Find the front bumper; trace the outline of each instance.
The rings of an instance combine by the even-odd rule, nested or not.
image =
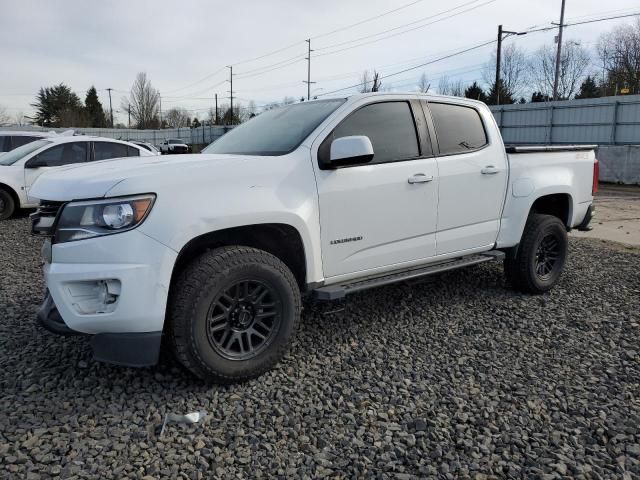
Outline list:
[[[44,273],[48,295],[38,313],[38,320],[41,325],[57,334],[90,334],[95,359],[123,365],[142,366],[156,363],[159,350],[172,271],[177,255],[173,250],[136,230],[124,233],[79,241],[51,245],[50,263],[45,261]]]
[[[143,367],[155,365],[159,358],[162,336],[162,331],[157,332],[127,333],[102,333],[89,336],[94,358],[98,361],[113,364],[132,367]],[[68,327],[60,315],[51,296],[48,292],[46,297],[37,314],[38,323],[46,329],[53,333],[66,336],[73,335],[90,335],[75,331]]]

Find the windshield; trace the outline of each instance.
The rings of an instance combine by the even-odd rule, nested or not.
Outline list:
[[[0,158],[0,164],[5,166],[12,165],[19,160],[25,156],[49,144],[54,143],[48,140],[38,140],[33,142],[26,144],[11,151],[2,155]]]
[[[243,124],[234,128],[203,150],[202,153],[230,154],[261,155],[284,155],[296,149],[312,131],[345,101],[344,99],[335,99],[294,104],[266,111]]]
[[[169,143],[172,144],[180,144],[185,143],[182,140],[178,139],[169,139]]]

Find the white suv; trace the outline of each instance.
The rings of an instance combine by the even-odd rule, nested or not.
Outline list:
[[[0,157],[0,220],[8,219],[18,208],[33,208],[38,206],[38,200],[29,195],[30,187],[38,177],[45,172],[58,169],[63,166],[123,157],[153,156],[150,152],[138,146],[125,142],[107,138],[83,136],[56,136],[35,140],[21,146],[5,154]]]

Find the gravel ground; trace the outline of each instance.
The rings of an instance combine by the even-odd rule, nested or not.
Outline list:
[[[500,265],[487,265],[440,275],[422,283],[397,285],[353,296],[344,304],[306,304],[300,333],[289,355],[277,369],[250,383],[229,387],[207,387],[185,373],[169,358],[157,367],[139,370],[95,364],[84,339],[55,337],[34,325],[34,312],[42,295],[38,240],[27,236],[27,218],[0,223],[0,477],[5,478],[242,478],[279,477],[478,478],[640,478],[640,255],[587,240],[572,239],[569,268],[555,291],[543,296],[518,295],[506,289]],[[185,413],[201,410],[211,413],[203,424],[169,425],[161,438],[158,431],[166,412]]]

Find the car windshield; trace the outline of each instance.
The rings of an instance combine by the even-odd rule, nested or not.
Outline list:
[[[12,165],[25,156],[53,142],[46,140],[38,140],[33,142],[26,144],[11,151],[5,154],[0,157],[0,165],[8,166]]]
[[[283,155],[289,153],[298,147],[310,133],[345,101],[344,99],[334,99],[294,104],[266,111],[230,131],[204,149],[201,153],[260,155],[265,156],[274,155]]]
[[[182,140],[178,139],[169,139],[169,143],[172,144],[180,144],[185,143]]]

